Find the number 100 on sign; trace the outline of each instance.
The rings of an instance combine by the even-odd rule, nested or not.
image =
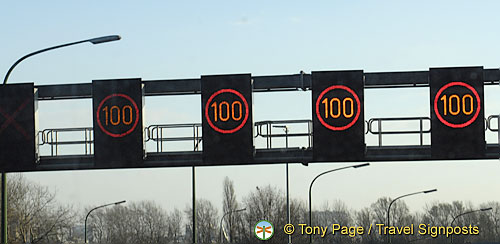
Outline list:
[[[342,85],[333,85],[322,91],[316,101],[316,115],[321,124],[330,130],[337,131],[345,130],[354,125],[359,118],[360,112],[360,101],[358,95],[353,90],[346,86]]]
[[[475,88],[468,84],[463,82],[451,82],[440,88],[434,99],[434,110],[436,115],[440,122],[449,127],[454,128],[463,128],[468,126],[474,122],[478,118],[481,107],[481,102],[480,97]]]
[[[206,104],[205,113],[206,120],[210,126],[216,131],[225,134],[230,134],[239,130],[244,126],[248,119],[249,113],[249,108],[248,103],[244,96],[239,92],[233,89],[221,89],[211,95]]]
[[[100,103],[96,112],[97,122],[101,130],[108,135],[114,137],[122,137],[128,135],[136,128],[139,121],[139,108],[135,101],[129,96],[125,94],[117,93],[119,94],[112,94],[103,99]]]

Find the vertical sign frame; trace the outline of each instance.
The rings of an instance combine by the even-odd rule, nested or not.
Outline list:
[[[253,162],[254,150],[253,108],[252,107],[253,102],[252,95],[253,84],[251,74],[237,74],[233,75],[217,75],[201,76],[202,123],[203,139],[203,164],[244,164]]]
[[[94,146],[94,160],[96,168],[110,168],[133,167],[141,165],[145,155],[145,148],[143,122],[144,94],[141,78],[130,79],[94,80],[92,84],[93,110]]]
[[[364,75],[363,70],[354,70],[350,71],[330,71],[312,72],[312,107],[313,129],[313,161],[322,162],[355,161],[360,161],[364,160],[366,151],[364,121]]]
[[[431,153],[433,159],[465,159],[484,158],[486,150],[484,115],[484,88],[483,67],[454,67],[452,68],[430,68],[429,76],[430,82],[431,136]]]
[[[33,83],[21,83],[19,84],[7,84],[0,87],[0,170],[7,172],[18,172],[34,170],[39,159],[38,146],[38,122],[37,115],[38,103],[37,99],[38,93]]]

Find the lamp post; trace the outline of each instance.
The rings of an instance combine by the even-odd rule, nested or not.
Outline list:
[[[309,189],[309,225],[312,226],[312,194],[312,190],[313,184],[319,177],[328,173],[350,168],[354,168],[355,169],[371,165],[368,163],[363,163],[365,164],[360,164],[356,165],[343,167],[326,171],[321,173],[318,175],[311,181]],[[312,235],[309,235],[310,238],[309,243],[312,243]]]
[[[470,211],[462,213],[458,215],[453,218],[451,224],[450,222],[450,227],[453,227],[453,224],[456,219],[464,215],[465,215],[477,212],[483,211],[487,211],[492,210],[492,207],[487,207],[489,208],[484,208]],[[451,241],[452,244],[453,242],[453,234],[452,234],[450,239]]]
[[[82,43],[89,42],[93,44],[99,44],[114,41],[120,40],[122,38],[118,35],[108,35],[110,36],[105,36],[94,38],[78,41],[64,44],[51,47],[39,50],[28,54],[22,57],[15,62],[10,68],[6,74],[4,78],[3,85],[7,84],[8,79],[11,73],[16,66],[21,62],[27,58],[44,52],[64,47],[75,45]]]
[[[430,189],[432,190],[421,191],[408,194],[403,195],[398,197],[391,201],[388,207],[387,214],[387,225],[389,228],[390,224],[390,209],[393,203],[398,200],[402,198],[418,194],[425,194],[435,192],[438,190],[436,189]],[[388,243],[391,243],[391,239],[389,234],[387,235],[388,241]]]
[[[90,210],[87,214],[85,219],[84,230],[84,243],[87,243],[87,220],[91,212],[100,208],[102,208],[113,205],[118,205],[126,202],[124,199],[123,201],[107,204],[96,207]]]
[[[116,41],[122,38],[118,35],[108,35],[110,36],[105,36],[83,40],[64,44],[51,47],[39,50],[28,54],[22,57],[15,62],[9,69],[5,76],[3,81],[3,85],[6,85],[9,77],[14,68],[21,62],[26,59],[37,54],[56,49],[60,48],[74,45],[82,43],[89,42],[93,44],[99,44],[107,42]],[[0,230],[0,243],[7,243],[7,187],[6,182],[7,180],[5,172],[1,172],[1,218],[1,222],[2,226]]]
[[[220,224],[220,243],[222,244],[223,242],[223,235],[222,226],[224,217],[229,214],[234,213],[241,212],[246,210],[246,208],[242,208],[244,209],[241,209],[230,211],[224,214],[221,219]]]

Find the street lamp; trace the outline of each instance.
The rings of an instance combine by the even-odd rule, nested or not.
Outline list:
[[[408,194],[403,195],[398,197],[391,201],[388,207],[387,214],[387,225],[389,228],[390,224],[390,209],[393,203],[398,200],[402,198],[418,194],[425,194],[435,192],[438,190],[436,189],[430,189],[432,190],[421,191]],[[388,233],[388,242],[391,243],[390,235]]]
[[[350,168],[354,168],[355,169],[371,165],[368,163],[363,163],[365,164],[360,164],[356,165],[343,167],[326,171],[321,173],[318,175],[311,181],[309,189],[309,225],[312,226],[312,202],[311,204],[312,198],[312,188],[313,184],[316,180],[316,179],[325,174],[341,170]],[[308,235],[310,236],[310,241],[308,242],[312,243],[312,235]]]
[[[8,79],[10,75],[10,74],[17,65],[21,62],[27,58],[37,54],[56,49],[60,48],[74,45],[82,43],[89,42],[93,44],[99,44],[114,41],[120,40],[122,38],[118,35],[108,35],[110,36],[105,36],[89,39],[73,42],[55,46],[36,51],[28,54],[22,57],[15,62],[10,68],[4,78],[3,85],[7,84]]]
[[[123,201],[107,204],[96,207],[90,210],[87,214],[85,219],[84,232],[85,237],[84,238],[84,243],[87,243],[87,220],[91,212],[100,208],[102,208],[113,205],[118,205],[126,202],[124,199]]]
[[[450,227],[453,227],[453,224],[456,219],[464,215],[465,215],[481,211],[487,211],[492,210],[492,207],[487,207],[489,208],[484,208],[470,211],[462,213],[458,215],[453,218],[451,224],[450,222]],[[453,243],[453,233],[451,236],[451,243]]]
[[[229,214],[234,213],[241,212],[246,210],[246,208],[242,208],[244,209],[241,209],[230,211],[224,214],[221,219],[220,224],[220,243],[222,244],[223,242],[223,237],[222,226],[224,217]]]

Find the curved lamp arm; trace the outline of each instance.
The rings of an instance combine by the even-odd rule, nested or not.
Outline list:
[[[118,35],[108,35],[110,36],[105,36],[89,39],[73,42],[55,46],[39,50],[28,54],[22,57],[15,62],[9,69],[4,78],[3,85],[7,84],[8,79],[10,75],[13,70],[19,63],[28,58],[37,54],[56,49],[60,48],[74,45],[86,42],[90,42],[93,44],[99,44],[107,42],[116,41],[121,39],[122,38]]]
[[[389,228],[390,224],[390,209],[393,203],[398,200],[402,198],[418,194],[425,194],[435,192],[438,190],[436,189],[430,189],[432,190],[421,191],[408,194],[403,195],[398,197],[391,201],[388,207],[387,214],[387,225]],[[388,243],[391,243],[390,235],[387,235]]]
[[[126,202],[124,199],[123,201],[107,204],[96,207],[90,210],[87,214],[85,218],[84,230],[84,234],[85,236],[84,238],[85,242],[83,243],[87,243],[87,221],[90,214],[95,210],[106,207],[112,205],[118,205]]]
[[[309,189],[309,225],[312,226],[312,190],[313,184],[319,177],[328,173],[350,168],[359,168],[371,165],[368,163],[363,163],[365,164],[360,164],[351,166],[347,166],[330,170],[323,172],[318,175],[311,181]],[[312,235],[309,235],[309,243],[312,243]]]
[[[223,220],[228,214],[235,213],[239,212],[246,211],[246,208],[242,208],[244,209],[240,209],[231,211],[225,213],[221,219],[220,224],[220,243],[223,243],[223,233],[222,228]]]

